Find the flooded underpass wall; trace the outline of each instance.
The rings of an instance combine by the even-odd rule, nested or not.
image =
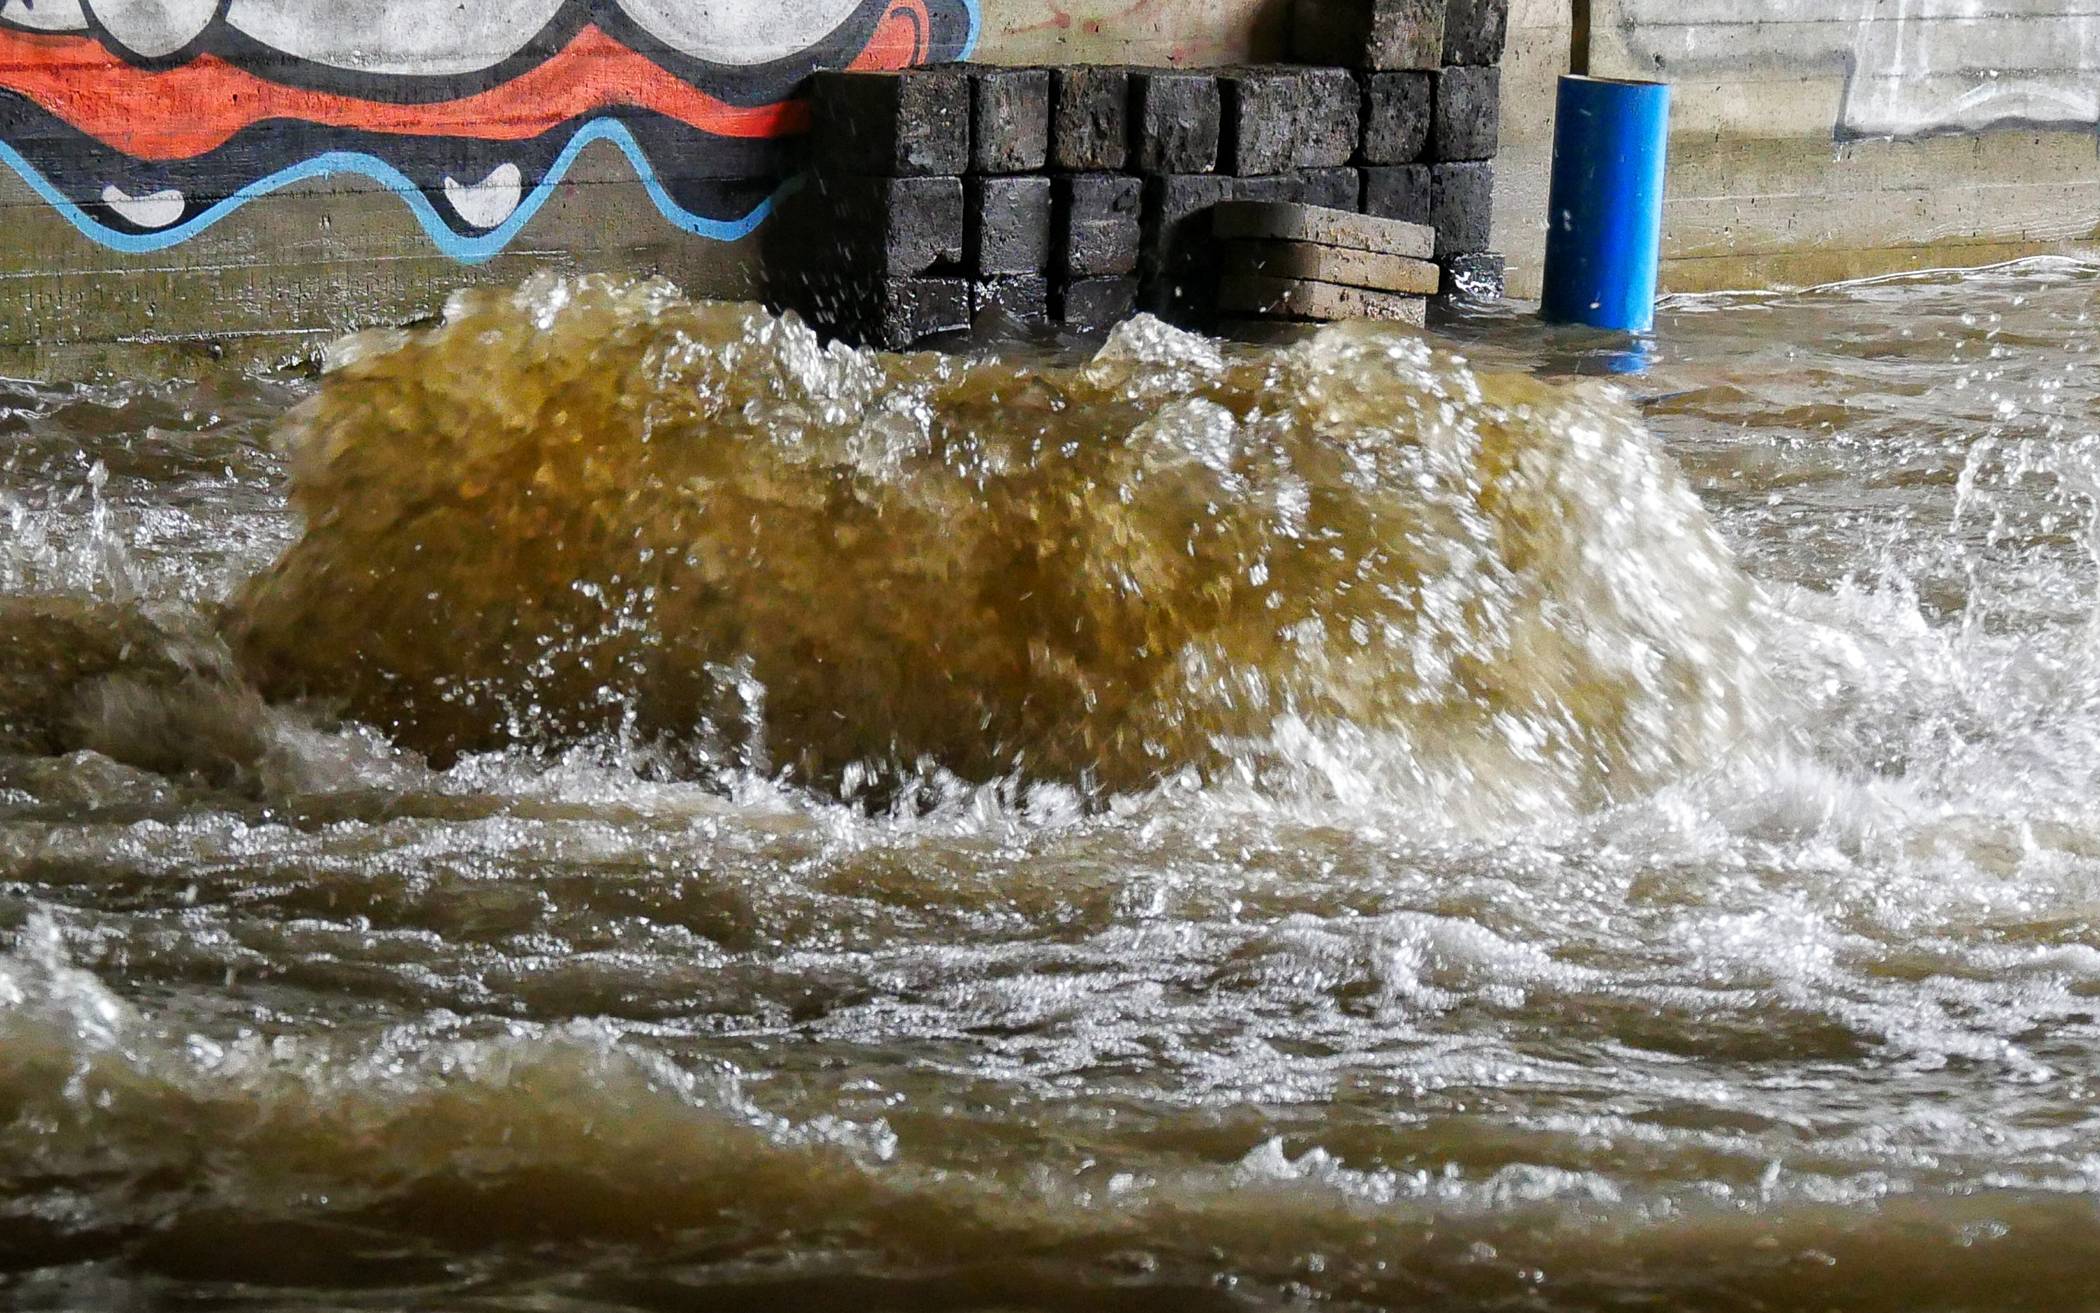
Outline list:
[[[1677,88],[1665,282],[1678,290],[1800,285],[1921,268],[1981,264],[2091,244],[2100,234],[2100,5],[2081,0],[1595,0],[1589,50],[1592,73],[1667,79]]]
[[[0,367],[63,373],[108,356],[236,348],[265,356],[304,354],[345,328],[428,316],[453,286],[516,281],[537,267],[665,273],[699,295],[752,292],[757,226],[801,116],[791,89],[812,68],[968,57],[1003,63],[1108,62],[1208,65],[1279,54],[1290,0],[806,0],[702,7],[671,0],[510,0],[461,8],[434,0],[365,0],[318,9],[277,0],[12,0],[0,19]],[[1515,0],[1504,72],[1496,247],[1510,253],[1512,292],[1536,294],[1554,79],[1579,55],[1599,75],[1665,77],[1678,89],[1664,281],[1675,290],[1797,284],[1931,265],[1968,264],[2090,243],[2100,222],[2100,17],[2088,0],[1698,0],[1586,0],[1587,39],[1577,51],[1571,0]]]
[[[2087,0],[1562,0],[1515,0],[1504,77],[1503,154],[1497,170],[1497,248],[1510,253],[1512,294],[1537,296],[1555,78],[1578,57],[1594,75],[1665,80],[1673,85],[1673,126],[1663,274],[1666,290],[1693,291],[1806,285],[1922,268],[1974,266],[2040,253],[2089,250],[2100,236],[2100,9]],[[1573,35],[1575,13],[1587,14],[1587,41]]]
[[[13,0],[0,9],[0,362],[48,373],[107,355],[241,345],[262,354],[301,353],[346,328],[431,314],[446,290],[469,282],[514,282],[536,267],[666,273],[698,294],[733,296],[753,291],[755,241],[804,115],[793,91],[817,67],[899,67],[922,61],[1217,63],[1276,55],[1286,12],[1276,0],[1086,0],[1053,7],[1033,0],[790,0],[698,6],[673,0],[355,0],[323,9],[275,0]]]

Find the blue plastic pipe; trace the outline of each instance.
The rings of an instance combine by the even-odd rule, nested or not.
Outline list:
[[[1643,333],[1653,326],[1660,247],[1670,91],[1666,84],[1566,75],[1559,83],[1541,314],[1548,321]]]

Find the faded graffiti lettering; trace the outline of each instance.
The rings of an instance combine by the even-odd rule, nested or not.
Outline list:
[[[782,171],[782,140],[802,126],[793,88],[816,67],[893,67],[966,55],[976,35],[974,0],[432,0],[5,0],[0,5],[0,158],[81,231],[115,250],[163,250],[197,235],[256,198],[312,178],[355,173],[398,193],[440,249],[470,262],[498,254],[544,204],[583,150],[602,141],[623,153],[664,218],[685,231],[729,239],[758,223]]]
[[[2074,127],[2100,125],[2100,0],[1607,0],[1630,67],[1681,79],[1719,78],[1747,82],[1826,77],[1843,82],[1831,127],[1835,139],[1908,138],[2018,126]]]
[[[1842,138],[1908,137],[2018,125],[2065,127],[2100,124],[2100,8],[2078,14],[2075,0],[1937,0],[1864,0],[1866,7],[1853,36],[1851,66],[1836,132]]]

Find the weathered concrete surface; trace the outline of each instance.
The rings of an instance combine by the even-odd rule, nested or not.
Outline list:
[[[1217,77],[1223,101],[1218,169],[1241,176],[1258,176],[1305,168],[1330,168],[1348,165],[1357,153],[1361,116],[1361,95],[1353,72],[1343,68],[1284,65],[1256,65],[1221,72]]]
[[[2092,0],[1594,0],[1592,71],[1605,75],[1664,77],[1698,93],[1685,98],[1679,131],[1733,135],[1909,138],[2006,126],[2092,127],[2100,123],[2100,4]]]
[[[2100,235],[2100,2],[2082,0],[1596,0],[1590,52],[1593,73],[1666,79],[1675,89],[1670,189],[1666,209],[1665,287],[1674,290],[1808,283],[1927,267],[1986,263],[2028,254],[2089,247]]]
[[[66,226],[12,174],[0,169],[0,371],[28,376],[77,377],[89,372],[164,367],[175,369],[201,352],[225,352],[271,364],[305,361],[342,332],[433,315],[452,289],[475,284],[515,284],[537,268],[655,273],[726,298],[758,294],[758,241],[702,241],[666,226],[619,152],[603,144],[586,148],[570,178],[504,254],[482,265],[463,264],[433,249],[399,199],[360,179],[321,179],[299,184],[242,211],[173,252],[132,256],[105,249]]]
[[[1353,287],[1426,296],[1440,291],[1441,268],[1431,261],[1382,252],[1364,251],[1309,242],[1255,240],[1229,243],[1224,252],[1224,266],[1228,271],[1310,280]]]
[[[816,167],[830,172],[885,176],[957,176],[972,166],[973,79],[960,66],[874,75],[825,71],[811,79],[806,89]],[[1043,108],[1047,125],[1047,86]]]
[[[1273,315],[1318,320],[1371,319],[1420,325],[1426,320],[1426,300],[1421,297],[1322,282],[1316,280],[1230,272],[1221,279],[1219,294],[1220,308],[1230,314],[1266,316]]]
[[[1213,213],[1213,234],[1229,241],[1255,240],[1311,244],[1426,259],[1433,255],[1436,233],[1432,226],[1298,203],[1267,201],[1232,201],[1218,206]]]
[[[1442,54],[1444,65],[1489,66],[1499,64],[1503,54],[1512,0],[1449,0]]]
[[[1666,291],[1793,286],[1914,269],[1981,264],[2047,252],[2092,250],[2100,234],[2100,0],[1594,0],[1587,56],[1593,74],[1671,81],[1674,105],[1663,275]],[[1516,0],[1503,75],[1503,124],[1496,182],[1495,245],[1508,253],[1511,294],[1536,297],[1543,246],[1554,83],[1570,61],[1572,8],[1565,0]]]
[[[1796,286],[1914,269],[1984,264],[2054,251],[2092,249],[2100,240],[2100,176],[2091,132],[2005,131],[1904,141],[1858,142],[1837,149],[1814,141],[1678,140],[1666,213],[1666,287],[1687,291],[1770,285]]]
[[[1440,162],[1490,160],[1496,155],[1499,144],[1500,87],[1498,70],[1492,67],[1458,66],[1442,68],[1436,79],[1429,159]]]
[[[1570,0],[1513,0],[1502,72],[1500,142],[1494,181],[1492,247],[1509,255],[1509,293],[1521,297],[1537,297],[1543,250],[1554,101],[1558,78],[1568,67],[1572,41]]]
[[[987,61],[1019,64],[1085,62],[1111,64],[1210,66],[1284,57],[1287,51],[1292,0],[985,0],[983,37],[976,57]]]

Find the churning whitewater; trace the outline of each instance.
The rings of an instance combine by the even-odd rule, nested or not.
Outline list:
[[[1303,758],[1300,739],[1369,749],[1359,764],[1414,788],[1455,775],[1472,791],[1565,792],[1583,803],[1656,782],[1744,733],[1746,586],[1688,491],[1627,411],[1512,375],[1486,375],[1436,357],[1418,336],[1364,325],[1323,330],[1304,345],[1227,360],[1213,343],[1144,318],[1122,327],[1086,365],[1064,368],[852,351],[749,306],[686,303],[665,286],[548,280],[512,292],[461,295],[437,331],[358,346],[290,423],[294,505],[307,520],[300,542],[236,597],[230,635],[243,667],[277,698],[321,697],[442,761],[465,749],[621,730],[696,743],[713,759],[838,791],[924,763],[976,783],[1007,776],[1128,792],[1172,774]]]
[[[2093,662],[2100,397],[2086,356],[2099,274],[2061,261],[1671,309],[1645,419],[1618,389],[1538,381],[1528,370],[1591,363],[1584,342],[1485,317],[1460,358],[1404,331],[1338,326],[1281,347],[1226,347],[1140,319],[1085,354],[879,355],[823,345],[799,323],[638,283],[552,279],[456,296],[440,325],[340,343],[319,383],[230,370],[162,386],[0,384],[0,1292],[8,1305],[1026,1308],[2079,1307],[2100,1300],[2100,1128],[2092,1082],[2100,1052],[2100,663]]]

